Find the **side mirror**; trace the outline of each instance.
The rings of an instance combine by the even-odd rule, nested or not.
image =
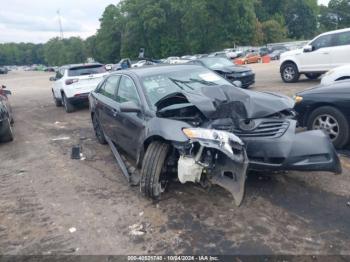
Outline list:
[[[312,45],[307,45],[303,48],[303,52],[307,53],[308,52],[312,52],[313,50],[313,49]]]
[[[4,85],[0,86],[3,88],[1,89],[6,89],[6,86]]]
[[[133,101],[129,101],[127,102],[121,103],[120,107],[120,111],[126,113],[137,113],[141,112],[141,110],[139,106],[134,102]]]
[[[56,81],[56,77],[51,77],[50,76],[49,81]]]
[[[237,87],[240,88],[242,87],[242,82],[237,80],[232,83]]]

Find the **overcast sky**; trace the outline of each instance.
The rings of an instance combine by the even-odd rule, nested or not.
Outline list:
[[[119,0],[1,0],[0,19],[0,43],[7,42],[24,42],[43,43],[51,38],[59,35],[59,27],[57,11],[59,9],[61,14],[62,26],[63,24],[64,37],[77,36],[84,38],[94,34],[99,26],[99,20],[105,8],[108,4],[116,4]],[[317,0],[323,4],[327,4],[330,0]]]

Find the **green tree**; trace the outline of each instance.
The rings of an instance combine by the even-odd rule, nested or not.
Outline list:
[[[262,23],[262,27],[264,43],[280,42],[286,40],[286,32],[287,32],[286,28],[275,20],[269,20],[267,21]]]

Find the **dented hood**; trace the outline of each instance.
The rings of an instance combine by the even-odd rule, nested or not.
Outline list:
[[[266,117],[284,110],[293,108],[294,104],[293,100],[287,96],[266,92],[261,92],[246,90],[228,85],[224,85],[220,86],[205,86],[199,90],[193,91],[183,91],[170,94],[157,102],[156,105],[158,111],[163,109],[166,110],[166,107],[176,104],[187,104],[189,103],[197,107],[207,118],[212,119],[227,117],[237,117],[241,119],[249,119]]]

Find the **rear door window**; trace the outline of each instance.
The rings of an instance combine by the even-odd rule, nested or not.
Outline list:
[[[68,71],[68,76],[71,77],[77,76],[90,75],[103,73],[107,72],[104,66],[102,65],[89,65],[85,66],[82,66],[70,68]]]
[[[115,100],[117,87],[118,87],[118,84],[120,77],[119,75],[115,75],[117,76],[112,76],[108,77],[98,91],[98,93],[99,93],[105,96],[114,100]]]
[[[333,35],[333,45],[336,46],[350,45],[350,31],[348,32],[338,33]]]

